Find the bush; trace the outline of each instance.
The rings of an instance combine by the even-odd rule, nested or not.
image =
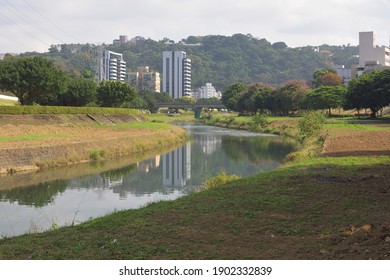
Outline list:
[[[250,129],[253,131],[257,131],[265,128],[269,125],[269,121],[267,116],[265,115],[257,114],[253,116],[251,121],[250,124]]]
[[[324,115],[325,114],[323,114],[319,112],[313,112],[313,111],[304,114],[299,122],[298,126],[299,128],[299,135],[304,139],[317,136],[320,134],[326,119]]]

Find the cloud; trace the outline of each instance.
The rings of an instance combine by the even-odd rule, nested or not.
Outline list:
[[[379,44],[388,44],[390,0],[330,0],[326,1],[308,0],[295,0],[290,2],[283,0],[221,0],[146,0],[138,1],[116,0],[107,1],[97,0],[61,0],[57,1],[45,0],[30,1],[26,0],[3,0],[4,4],[0,11],[0,37],[2,41],[0,52],[11,51],[25,51],[27,43],[29,50],[45,51],[48,47],[40,41],[47,41],[51,44],[60,43],[57,39],[20,17],[13,16],[16,25],[5,19],[2,13],[9,12],[9,3],[30,17],[33,22],[43,26],[67,43],[87,42],[91,43],[104,42],[109,43],[121,34],[131,37],[139,35],[157,40],[165,37],[176,40],[186,38],[191,35],[231,35],[236,33],[251,34],[255,37],[264,38],[271,42],[284,41],[290,46],[298,46],[328,44],[358,44],[358,31],[376,31]],[[34,35],[22,30],[17,25],[22,26]]]

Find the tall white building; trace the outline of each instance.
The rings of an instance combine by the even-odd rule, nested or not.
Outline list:
[[[374,32],[370,31],[371,32],[359,32],[359,66],[364,68],[366,64],[377,64],[383,66],[390,66],[390,49],[384,46],[380,47],[375,44],[375,36]]]
[[[191,59],[187,58],[186,53],[181,51],[163,51],[163,77],[162,92],[166,92],[174,99],[192,95],[191,94]]]
[[[109,80],[125,82],[126,76],[126,63],[123,59],[123,55],[121,54],[106,50],[103,53],[101,64],[102,65],[100,73],[100,80],[104,81],[105,80]]]
[[[195,99],[200,99],[205,98],[203,99],[214,98],[221,98],[221,92],[217,91],[213,85],[211,84],[213,83],[206,83],[205,86],[203,86],[200,88],[198,90],[195,94]]]

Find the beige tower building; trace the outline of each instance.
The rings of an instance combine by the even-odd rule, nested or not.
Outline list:
[[[371,32],[359,32],[359,66],[364,67],[367,65],[390,66],[390,51],[389,47],[384,46],[380,47],[375,44],[375,36],[374,32],[370,31]]]
[[[155,92],[160,92],[160,74],[157,72],[151,71],[148,66],[140,66],[142,67],[137,67],[137,71],[136,72],[132,72],[128,74],[129,79],[128,81],[129,85],[137,89],[138,91],[143,90],[149,90]]]

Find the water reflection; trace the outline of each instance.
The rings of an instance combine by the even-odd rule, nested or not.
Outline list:
[[[17,235],[31,230],[31,224],[40,229],[50,228],[53,223],[60,225],[77,223],[118,210],[137,208],[154,201],[173,199],[192,192],[202,185],[204,181],[222,171],[231,174],[235,174],[243,177],[278,166],[285,155],[296,148],[294,141],[285,138],[272,136],[261,136],[252,133],[191,124],[182,124],[192,137],[191,141],[180,147],[145,160],[130,164],[119,160],[114,164],[110,162],[100,163],[93,167],[89,166],[85,168],[88,175],[59,178],[55,175],[56,180],[49,181],[50,176],[36,173],[37,177],[46,178],[45,181],[21,187],[8,188],[1,185],[8,178],[0,178],[0,234],[4,236]],[[64,174],[72,173],[65,168]]]

